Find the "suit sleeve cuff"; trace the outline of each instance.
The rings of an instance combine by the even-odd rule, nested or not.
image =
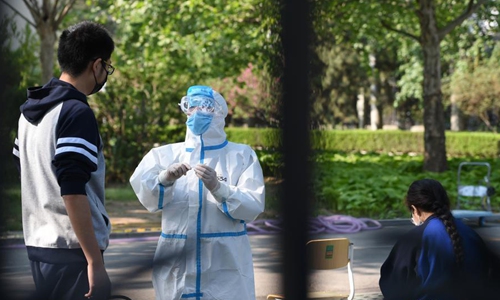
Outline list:
[[[228,185],[222,182],[219,182],[219,188],[211,192],[215,199],[220,203],[225,202],[229,197],[231,191]]]
[[[68,195],[87,195],[86,192],[85,185],[86,187],[86,181],[81,181],[75,180],[73,181],[64,181],[60,183],[61,196]]]
[[[168,174],[167,171],[168,170],[164,170],[160,172],[158,178],[159,183],[163,185],[164,187],[168,187],[172,186],[175,181],[169,181],[166,179]]]

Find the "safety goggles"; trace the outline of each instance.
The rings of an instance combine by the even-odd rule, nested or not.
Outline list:
[[[192,96],[184,96],[179,104],[179,106],[185,114],[190,115],[196,111],[201,111],[201,112],[217,114],[222,114],[222,109],[218,103],[212,98],[206,96],[200,95],[196,95]]]

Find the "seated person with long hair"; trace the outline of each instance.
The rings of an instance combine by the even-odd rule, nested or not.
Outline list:
[[[480,236],[472,229],[459,220],[454,218],[450,210],[450,201],[444,188],[438,181],[430,179],[424,179],[413,182],[408,189],[406,197],[406,204],[412,215],[411,219],[413,224],[417,226],[402,237],[395,245],[381,268],[381,274],[379,285],[385,299],[493,299],[492,282],[493,272],[498,272],[498,258],[493,256]]]

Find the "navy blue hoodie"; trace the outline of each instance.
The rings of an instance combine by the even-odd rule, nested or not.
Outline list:
[[[48,249],[76,249],[81,252],[80,246],[73,230],[61,196],[66,195],[87,195],[91,209],[92,219],[97,240],[102,251],[107,247],[109,240],[110,224],[104,205],[104,176],[105,168],[101,140],[95,116],[87,101],[86,96],[69,83],[54,78],[45,85],[28,89],[28,99],[21,107],[21,115],[13,153],[17,162],[21,175],[23,226],[24,235],[30,259],[40,261],[52,262],[61,260],[61,254],[46,253]]]
[[[381,268],[380,287],[385,299],[431,299],[448,300],[475,299],[493,299],[485,296],[490,294],[488,288],[490,260],[491,256],[482,239],[476,232],[459,220],[455,220],[457,231],[460,236],[464,253],[464,261],[460,267],[457,266],[452,242],[442,221],[435,216],[431,216],[422,225],[412,229],[397,242]]]

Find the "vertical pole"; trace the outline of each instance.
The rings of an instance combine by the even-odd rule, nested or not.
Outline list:
[[[308,272],[306,261],[307,223],[309,216],[309,170],[308,166],[309,148],[309,100],[310,94],[308,77],[309,73],[309,62],[308,55],[310,32],[309,0],[283,0],[282,13],[282,38],[284,59],[283,90],[282,96],[283,126],[284,180],[284,188],[281,205],[284,217],[283,245],[283,267],[285,298],[292,300],[306,300]]]

